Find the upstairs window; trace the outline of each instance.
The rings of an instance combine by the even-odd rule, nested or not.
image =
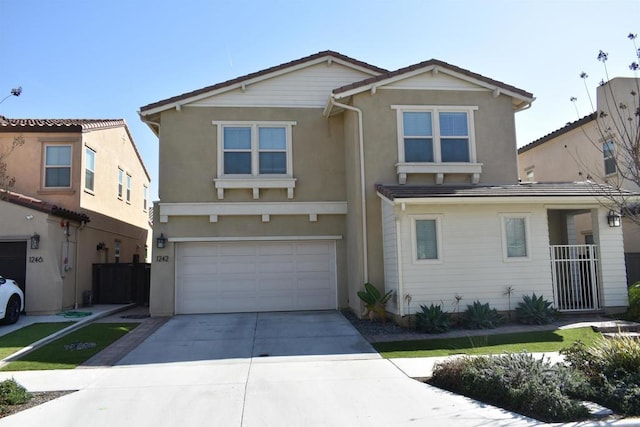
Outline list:
[[[604,142],[602,146],[603,155],[604,161],[604,169],[605,175],[608,175],[616,173],[616,162],[614,156],[615,151],[614,148],[614,142],[611,140],[607,140],[609,141]]]
[[[124,176],[124,172],[123,170],[119,168],[118,171],[118,182],[117,197],[122,200],[123,194]]]
[[[89,191],[93,192],[95,183],[94,184],[95,174],[95,151],[87,147],[85,149],[85,189]]]
[[[131,201],[131,187],[132,179],[131,175],[127,174],[126,177],[126,200],[129,204]]]
[[[416,106],[415,106],[392,106],[398,113],[399,147],[399,163],[464,163],[475,162],[475,149],[473,131],[473,112],[477,107]]]
[[[213,122],[218,125],[218,129],[219,177],[228,175],[253,177],[266,176],[292,176],[292,157],[291,128],[296,122],[262,122],[258,123],[236,122]]]
[[[146,212],[148,208],[148,188],[145,184],[145,186],[143,186],[143,211],[145,211]]]
[[[45,147],[45,168],[44,187],[49,188],[67,188],[71,187],[71,157],[72,149],[71,145],[49,145]]]

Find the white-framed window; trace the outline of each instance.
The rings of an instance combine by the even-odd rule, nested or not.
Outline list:
[[[604,166],[604,171],[605,175],[608,175],[616,173],[616,163],[614,155],[615,153],[615,146],[613,140],[608,140],[602,143],[602,147]]]
[[[117,240],[115,240],[114,243],[114,254],[115,262],[118,263],[119,263],[121,255],[121,241]]]
[[[126,175],[126,202],[129,203],[131,202],[131,191],[132,179],[131,175],[127,174]]]
[[[148,208],[148,188],[145,184],[143,187],[143,211],[145,211],[146,212]]]
[[[213,122],[218,128],[217,134],[218,140],[218,177],[230,176],[235,177],[291,177],[293,173],[292,166],[292,127],[296,122]]]
[[[124,178],[124,172],[122,169],[118,168],[118,180],[117,197],[122,200],[123,196]]]
[[[95,158],[96,152],[89,147],[85,147],[85,190],[93,192],[95,188]]]
[[[398,131],[398,155],[400,163],[472,163],[476,161],[476,157],[473,112],[479,108],[475,106],[401,106],[395,105],[391,107],[397,111]]]
[[[511,213],[500,214],[503,240],[503,257],[505,261],[510,261],[529,260],[531,251],[530,245],[529,214]]]
[[[535,178],[534,167],[530,167],[525,170],[525,178],[527,182],[534,182],[535,180]]]
[[[441,217],[437,215],[422,215],[420,216],[411,216],[413,256],[414,263],[438,263],[442,262],[441,234]]]
[[[71,187],[72,145],[45,145],[45,155],[44,188],[67,188]]]

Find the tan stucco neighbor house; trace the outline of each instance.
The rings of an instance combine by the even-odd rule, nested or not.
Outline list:
[[[620,188],[637,193],[640,189],[637,184],[622,177],[618,168],[623,167],[625,150],[619,148],[620,142],[616,132],[625,129],[612,123],[612,118],[618,117],[618,112],[611,107],[621,105],[629,105],[628,111],[635,111],[640,105],[631,106],[638,103],[637,97],[631,100],[630,92],[638,92],[640,80],[632,78],[615,78],[604,84],[600,85],[597,90],[597,113],[590,114],[568,124],[520,148],[518,152],[520,180],[524,182],[546,182],[591,180],[595,189],[602,183],[608,183],[616,188]],[[622,220],[622,229],[624,241],[624,249],[629,285],[640,280],[640,227],[623,215]],[[568,238],[572,244],[589,244],[595,241],[591,222],[587,215],[577,212],[570,217],[570,221],[575,222],[576,233]]]
[[[6,150],[17,137],[25,141],[6,158],[8,175],[15,177],[15,185],[0,195],[0,275],[15,278],[25,290],[25,311],[30,314],[52,313],[82,305],[92,288],[92,263],[148,262],[147,249],[151,236],[148,196],[150,178],[124,119],[17,119],[0,116],[0,151]]]
[[[326,51],[141,107],[140,117],[159,138],[159,201],[154,208],[154,239],[167,239],[163,248],[154,247],[150,304],[152,315],[349,308],[361,314],[361,303],[356,294],[366,281],[394,294],[386,308],[398,318],[414,313],[420,304],[440,304],[452,312],[456,294],[463,297],[462,304],[478,300],[507,311],[506,286],[513,286],[517,295],[541,293],[563,310],[613,310],[627,305],[621,230],[607,226],[606,211],[582,184],[519,185],[514,113],[529,107],[535,98],[529,92],[435,59],[391,72],[332,51]],[[589,247],[568,245],[566,216],[578,210],[591,214],[595,244]]]

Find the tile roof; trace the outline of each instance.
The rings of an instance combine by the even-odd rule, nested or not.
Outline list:
[[[47,128],[59,129],[65,131],[75,130],[80,131],[109,128],[121,126],[126,126],[124,119],[46,119],[24,118],[9,118],[0,115],[0,132],[4,130],[11,129],[11,131],[18,130],[24,130],[32,128]]]
[[[389,72],[357,82],[352,83],[333,90],[333,94],[339,94],[354,89],[404,74],[413,71],[432,66],[436,66],[448,69],[453,71],[473,78],[518,94],[526,98],[533,98],[533,94],[502,82],[495,80],[489,78],[473,72],[436,59],[432,59]]]
[[[496,185],[492,186],[472,185],[461,186],[435,185],[393,185],[375,184],[376,191],[390,200],[418,198],[455,198],[470,197],[474,198],[491,197],[557,197],[561,198],[604,195],[605,189],[597,190],[602,187],[601,183],[596,186],[589,182],[563,182],[561,183],[525,183],[509,185]],[[626,190],[620,190],[625,195],[634,195],[634,193]],[[612,188],[611,191],[617,191]]]
[[[366,68],[377,73],[386,73],[388,70],[355,59],[331,50],[326,50],[302,58],[278,65],[216,84],[199,89],[146,105],[140,108],[141,113],[161,106],[169,104],[195,96],[223,88],[269,74],[278,71],[308,62],[324,57],[329,56],[336,58],[360,67]]]
[[[530,150],[552,139],[560,136],[575,129],[580,127],[596,119],[596,113],[594,112],[577,120],[573,122],[568,123],[564,126],[538,139],[523,146],[518,149],[518,154],[520,154]]]
[[[124,119],[58,119],[16,118],[10,118],[0,115],[0,133],[5,132],[86,132],[114,128],[123,126],[131,142],[137,156],[148,179],[151,180],[151,178],[131,133]]]
[[[90,220],[89,216],[85,214],[69,210],[54,204],[21,194],[5,190],[0,189],[0,199],[8,202],[53,215],[63,218],[75,221],[88,223]]]

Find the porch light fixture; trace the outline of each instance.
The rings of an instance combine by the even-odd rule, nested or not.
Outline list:
[[[39,248],[40,236],[38,233],[34,233],[30,238],[30,248],[33,249],[37,249]]]
[[[157,239],[157,248],[161,249],[164,248],[165,248],[167,240],[166,236],[165,238],[162,232],[161,234]]]
[[[613,210],[610,210],[607,216],[607,220],[609,227],[620,227],[621,225],[621,215]]]

